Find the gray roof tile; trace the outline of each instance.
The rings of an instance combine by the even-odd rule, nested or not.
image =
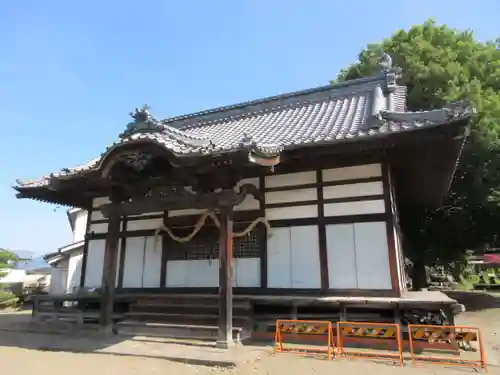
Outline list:
[[[448,123],[454,119],[472,115],[473,109],[467,102],[459,102],[439,110],[412,113],[406,112],[406,88],[395,84],[389,80],[387,72],[377,76],[296,92],[159,121],[155,120],[145,108],[142,112],[138,110],[132,115],[136,121],[128,125],[127,129],[121,136],[119,141],[109,146],[105,154],[115,148],[127,143],[146,140],[158,143],[180,157],[235,151],[247,147],[251,144],[264,152],[270,149],[288,149],[316,143],[334,143],[356,138],[363,139],[377,135],[384,135]],[[50,176],[56,177],[78,173],[96,168],[102,158],[98,158],[76,168],[66,169]],[[47,177],[40,180],[26,181],[18,181],[18,187],[40,186],[47,183]]]

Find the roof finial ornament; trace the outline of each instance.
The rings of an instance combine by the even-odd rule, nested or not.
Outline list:
[[[390,55],[386,53],[383,53],[380,58],[379,57],[378,63],[381,67],[383,72],[387,73],[393,70],[393,66],[392,59]]]
[[[378,61],[378,63],[381,68],[382,72],[385,77],[385,89],[392,93],[396,89],[397,85],[397,81],[402,75],[402,69],[399,67],[393,65],[393,61],[391,56],[386,53],[382,53]]]
[[[128,114],[135,120],[128,124],[126,130],[119,136],[122,138],[129,136],[134,133],[138,132],[149,131],[158,131],[163,129],[161,123],[154,118],[149,111],[150,107],[146,104],[139,108],[134,108],[136,109]]]
[[[140,108],[135,108],[134,112],[130,112],[129,114],[135,121],[136,122],[145,122],[152,117],[149,111],[150,107],[146,104],[145,104]]]

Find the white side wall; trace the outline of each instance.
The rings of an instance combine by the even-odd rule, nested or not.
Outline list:
[[[86,228],[87,226],[88,212],[85,210],[79,210],[76,214],[74,225],[73,234],[73,243],[79,242],[85,239]]]
[[[66,292],[66,288],[67,280],[68,270],[54,267],[52,267],[50,271],[51,271],[50,283],[49,288],[49,294],[63,294]]]
[[[76,291],[80,286],[82,266],[83,256],[83,251],[79,251],[71,255],[69,259],[66,280],[65,291],[68,293],[72,293]]]

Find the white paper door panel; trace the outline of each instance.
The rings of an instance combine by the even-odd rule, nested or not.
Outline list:
[[[166,278],[166,286],[171,287],[183,287],[185,283],[185,277],[186,269],[185,271],[187,261],[179,260],[181,261],[177,261],[167,261]]]
[[[85,287],[92,288],[101,287],[102,283],[105,240],[103,239],[101,240],[90,240],[88,247],[85,281]]]
[[[162,237],[158,237],[158,243],[155,244],[155,240],[154,236],[149,236],[145,238],[146,241],[145,246],[143,275],[142,286],[146,288],[149,287],[160,287],[160,281],[162,254]]]
[[[328,264],[329,288],[347,289],[358,288],[357,281],[356,258],[354,236],[354,228],[353,224],[337,224],[326,226],[326,232],[327,252]]]
[[[211,287],[215,287],[219,286],[219,259],[213,259],[211,260],[204,260],[207,264],[208,270],[205,281],[205,285],[203,286]]]
[[[267,250],[268,254],[268,288],[291,288],[291,251],[290,228],[273,228],[271,237],[268,240]]]
[[[367,222],[363,223],[354,223],[357,270],[358,276],[358,288],[363,289],[383,289],[387,290],[392,288],[391,281],[389,260],[386,227],[386,222]]]
[[[203,260],[193,260],[185,261],[185,284],[181,286],[192,287],[214,287],[218,286],[218,281],[219,263],[218,259],[207,260]]]
[[[234,273],[233,274],[233,285],[240,287],[260,287],[260,258],[235,258],[233,266]]]
[[[130,237],[126,239],[126,252],[124,264],[123,281],[123,288],[138,288],[142,287],[143,268],[144,258],[144,243],[145,245],[144,237]]]
[[[291,232],[290,236],[291,240],[291,245],[292,261],[291,259],[292,288],[321,288],[319,249],[318,227],[314,225],[309,226],[295,226],[290,228]]]

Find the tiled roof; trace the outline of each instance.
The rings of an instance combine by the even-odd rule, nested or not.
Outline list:
[[[135,120],[120,137],[119,141],[109,146],[102,156],[78,167],[63,170],[51,177],[70,175],[97,168],[105,156],[115,148],[134,142],[146,141],[156,143],[169,150],[178,157],[183,157],[230,152],[250,148],[265,154],[279,153],[280,151],[315,144],[332,144],[355,140],[359,140],[441,125],[469,116],[474,112],[468,102],[453,103],[443,109],[424,112],[406,112],[406,87],[396,85],[397,74],[393,70],[375,76],[272,97],[159,121],[155,120],[145,108],[132,114]],[[40,180],[18,181],[18,187],[41,186],[47,183],[47,177]]]

